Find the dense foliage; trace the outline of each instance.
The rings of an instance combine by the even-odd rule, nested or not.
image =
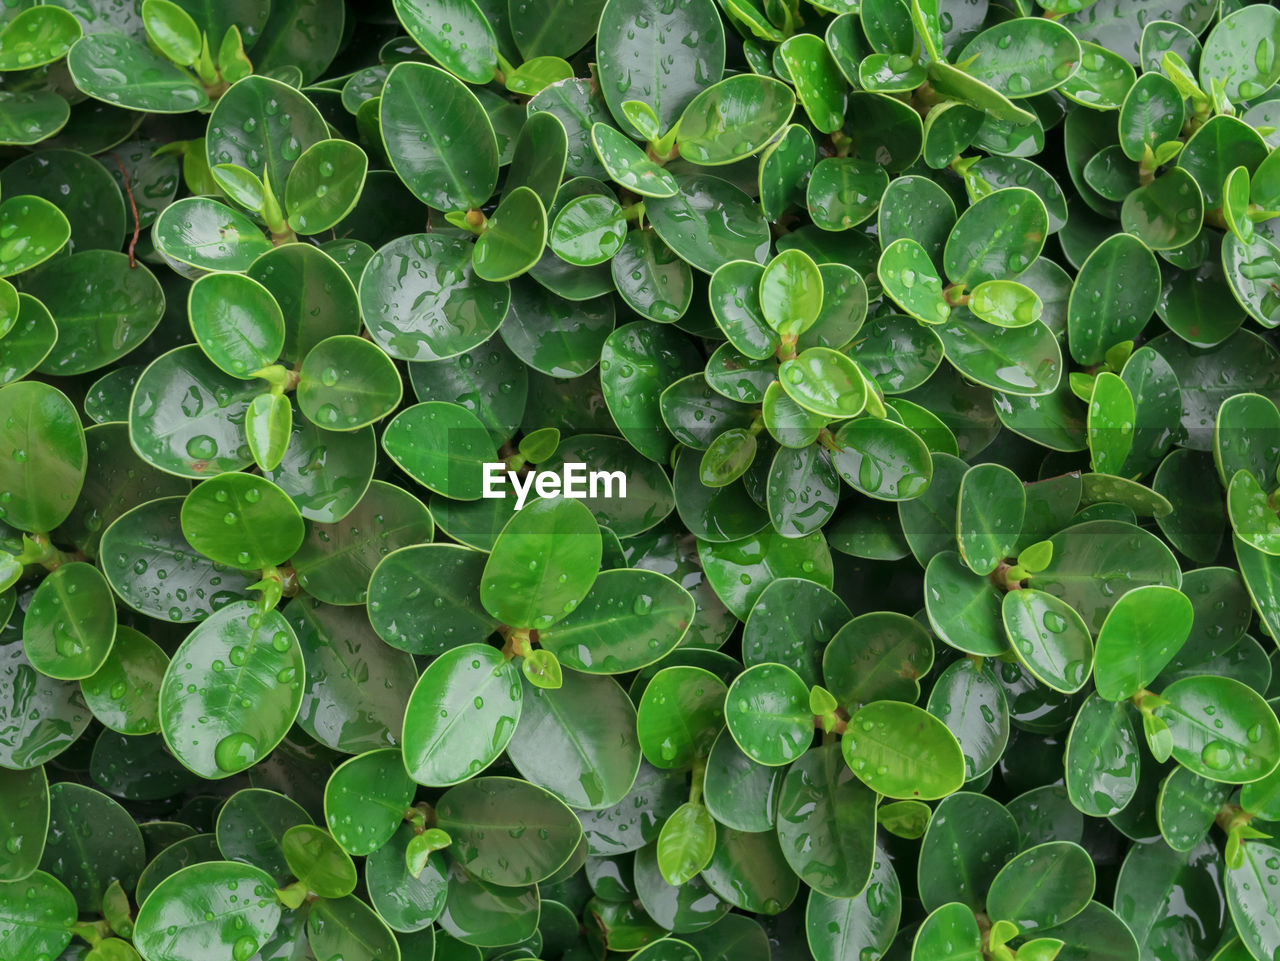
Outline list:
[[[392,0],[4,0],[0,5],[0,725],[0,961],[604,961],[979,961],[1274,961],[1280,954],[1280,676],[1273,678],[1280,612],[1280,9],[1230,0]],[[554,496],[568,464],[616,474],[581,496]]]

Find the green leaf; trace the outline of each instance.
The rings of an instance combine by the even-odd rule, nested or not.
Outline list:
[[[414,796],[414,785],[406,773],[398,750],[383,749],[369,752],[350,759],[337,768],[326,784],[324,794],[325,819],[334,838],[350,855],[368,855],[382,847],[395,833]]]
[[[508,747],[508,756],[523,777],[576,809],[597,810],[615,807],[634,786],[642,758],[635,709],[630,699],[613,678],[588,676],[568,670],[559,689],[525,688],[524,714]]]
[[[843,479],[856,490],[876,499],[890,501],[904,501],[919,496],[928,488],[932,474],[932,463],[927,446],[913,431],[892,421],[865,417],[846,423],[835,436],[835,447],[831,450],[833,464]]]
[[[1043,310],[1042,301],[1035,291],[1025,285],[1010,281],[991,280],[978,284],[970,293],[969,310],[983,320],[1000,327],[1024,327],[1040,320]]]
[[[956,649],[979,656],[995,656],[1009,651],[1009,640],[1001,625],[1002,595],[989,578],[974,574],[955,552],[943,551],[934,555],[928,562],[925,573],[925,607],[930,624],[941,640]]]
[[[884,870],[876,871],[877,853],[875,842],[875,794],[855,778],[843,760],[837,744],[827,744],[809,751],[789,769],[778,798],[778,837],[784,857],[799,877],[814,890],[812,897],[858,897]]]
[[[1081,364],[1101,363],[1106,350],[1119,341],[1133,338],[1146,323],[1154,309],[1159,290],[1159,274],[1154,256],[1139,240],[1127,234],[1117,234],[1107,239],[1092,252],[1081,268],[1068,305],[1068,340],[1072,357]]]
[[[497,42],[493,29],[479,7],[470,0],[395,0],[394,5],[396,15],[409,34],[434,59],[449,71],[468,83],[481,84],[492,80],[497,66]]]
[[[650,764],[664,769],[689,767],[697,758],[706,756],[723,724],[726,686],[719,679],[704,669],[690,666],[673,666],[661,669],[648,684],[639,703],[637,722],[640,747]]]
[[[448,867],[442,855],[437,852],[430,854],[421,873],[415,878],[406,865],[406,854],[413,839],[427,837],[416,833],[413,827],[407,823],[401,825],[391,840],[373,852],[365,863],[369,898],[378,915],[395,931],[409,933],[426,929],[443,912],[448,891]]]
[[[331,604],[355,605],[364,603],[373,570],[384,555],[398,548],[430,539],[434,531],[433,519],[419,499],[407,491],[381,481],[372,481],[356,506],[337,523],[331,525],[315,523],[311,525],[303,542],[290,561],[301,587],[317,598]]]
[[[57,783],[50,790],[50,831],[40,866],[64,882],[74,896],[81,913],[99,913],[113,880],[132,890],[145,864],[142,835],[126,810],[117,802],[94,789],[74,783]]]
[[[796,897],[799,881],[785,860],[776,834],[772,832],[750,834],[719,826],[717,830],[716,848],[711,863],[704,869],[702,877],[714,893],[742,910],[755,913],[776,914],[784,910]]]
[[[306,916],[307,942],[316,957],[359,957],[359,953],[366,952],[369,957],[384,957],[396,961],[399,957],[399,945],[393,933],[379,916],[362,901],[352,895],[338,899],[322,899],[312,906]]]
[[[793,123],[786,128],[778,139],[761,152],[759,179],[760,204],[767,217],[774,219],[783,214],[791,204],[804,204],[805,181],[813,167],[816,154],[812,136],[805,127]],[[803,98],[811,93],[806,90],[799,95]]]
[[[1109,817],[1125,809],[1133,800],[1139,789],[1139,747],[1127,704],[1109,702],[1095,693],[1084,702],[1072,725],[1065,757],[1066,787],[1072,803],[1080,812],[1096,817]]]
[[[966,779],[970,780],[987,775],[997,763],[1008,742],[1010,717],[1007,698],[992,669],[967,660],[961,660],[947,667],[937,679],[929,696],[927,707],[930,713],[941,719],[956,738],[964,757]]]
[[[202,35],[200,28],[187,12],[181,6],[168,0],[145,0],[141,13],[148,39],[168,59],[181,66],[190,66],[195,64],[201,53]]]
[[[60,60],[83,34],[80,23],[71,12],[54,6],[44,7],[28,7],[8,22],[0,36],[0,69],[7,71],[29,70]]]
[[[866,382],[856,363],[845,354],[823,347],[813,347],[806,350],[798,357],[783,362],[779,370],[780,382],[790,398],[805,409],[830,418],[842,419],[855,416],[861,412],[866,402]]]
[[[1257,484],[1269,486],[1280,466],[1280,453],[1273,453],[1273,445],[1267,442],[1257,443],[1280,432],[1280,412],[1269,398],[1253,393],[1240,393],[1226,399],[1219,408],[1214,422],[1213,439],[1214,463],[1218,470],[1219,481],[1228,488],[1238,472],[1244,471],[1251,475]]]
[[[274,894],[275,885],[271,877],[253,866],[223,861],[187,866],[162,881],[139,909],[135,925],[134,942],[146,961],[175,961],[204,952],[239,954],[249,958],[271,936],[280,920],[281,908]]]
[[[826,587],[832,584],[833,568],[829,550],[820,533],[816,532],[801,538],[786,538],[769,529],[723,543],[699,541],[698,551],[707,579],[724,605],[739,618],[744,618],[765,588],[776,579],[786,577],[802,577]]]
[[[0,144],[30,146],[56,134],[67,125],[70,114],[70,108],[66,100],[58,94],[48,90],[39,90],[31,92],[5,92],[0,98]]]
[[[888,797],[927,800],[938,799],[959,789],[965,778],[965,763],[959,744],[944,724],[922,709],[904,702],[878,701],[862,706],[850,719],[848,731],[841,736],[841,749],[846,762],[860,780],[873,790]]]
[[[973,911],[984,910],[989,886],[1005,863],[1017,853],[1020,839],[1017,822],[1005,807],[990,797],[978,793],[960,792],[945,797],[935,808],[921,844],[918,875],[920,894],[925,907],[934,910],[953,902],[962,903]]]
[[[483,947],[495,947],[516,943],[533,935],[537,928],[540,904],[537,889],[532,886],[506,889],[486,884],[468,875],[456,865],[449,875],[448,895],[443,912],[438,920],[442,932],[463,943]]]
[[[246,271],[260,257],[273,249],[271,242],[250,218],[216,201],[201,197],[188,197],[171,204],[161,213],[152,230],[153,240],[158,251],[173,262],[202,271]]]
[[[680,643],[695,615],[694,599],[675,582],[658,573],[640,570],[612,570],[598,574],[589,591],[574,611],[554,626],[539,631],[539,643],[568,667],[581,672],[616,674],[638,669],[661,659]]]
[[[284,833],[294,825],[312,823],[311,817],[298,803],[281,794],[261,788],[247,788],[235,792],[218,811],[215,828],[218,848],[223,857],[255,867],[269,874],[277,885],[282,884],[291,876],[281,846]]]
[[[395,360],[432,361],[459,355],[488,339],[497,330],[509,308],[511,297],[509,286],[481,279],[472,268],[472,247],[459,239],[427,234],[416,234],[398,238],[377,251],[366,267],[360,279],[360,310],[373,341]],[[409,269],[414,261],[429,260],[436,266],[425,274]]]
[[[458,500],[477,500],[483,495],[483,464],[492,459],[492,441],[482,423],[465,408],[442,401],[431,401],[405,408],[385,426],[382,438],[383,448],[391,459],[412,478],[430,490]]]
[[[1034,123],[1034,115],[1015,104],[996,89],[958,68],[941,61],[936,61],[928,65],[929,80],[935,89],[957,100],[990,116],[992,121],[1020,127]]]
[[[1275,921],[1278,896],[1275,883],[1270,881],[1273,869],[1269,863],[1277,858],[1277,847],[1262,841],[1252,840],[1241,845],[1243,852],[1243,864],[1225,871],[1226,898],[1232,920],[1243,944],[1250,956],[1266,955],[1280,947],[1280,928]]]
[[[755,762],[767,765],[783,765],[795,760],[807,750],[813,739],[814,717],[808,705],[809,691],[803,680],[793,671],[783,665],[766,663],[751,667],[736,678],[725,696],[724,718],[728,729],[740,748]]]
[[[15,690],[22,684],[22,694],[0,708],[0,717],[13,733],[0,748],[0,760],[10,769],[28,769],[37,766],[62,753],[84,732],[91,716],[74,684],[47,678],[33,669],[25,654],[20,640],[21,617],[14,611],[6,616],[11,622],[0,637],[0,676]]]
[[[64,885],[55,876],[39,870],[22,881],[5,881],[0,889],[5,895],[3,912],[0,916],[0,928],[5,934],[6,950],[30,952],[32,957],[42,954],[51,957],[66,948],[71,939],[71,928],[76,922],[77,910],[75,901]]]
[[[51,531],[70,515],[80,494],[87,466],[87,446],[78,414],[68,398],[57,389],[44,383],[29,381],[10,385],[0,390],[0,444],[10,455],[0,460],[0,488],[8,495],[0,506],[0,521],[20,531],[39,533]]]
[[[1043,201],[1031,191],[1020,187],[1010,187],[986,195],[961,214],[947,241],[944,253],[944,263],[947,275],[953,283],[975,286],[985,281],[1012,278],[1026,270],[1039,255],[1048,232],[1048,215]],[[998,242],[1006,236],[1010,239],[1004,245]]]
[[[299,233],[309,235],[319,234],[334,227],[353,210],[361,194],[369,159],[358,146],[340,138],[318,141],[304,151],[289,174],[284,193],[284,202],[290,226]]]
[[[399,405],[402,394],[401,376],[391,361],[378,347],[359,337],[351,335],[337,335],[320,342],[306,356],[302,363],[297,391],[298,405],[304,416],[317,425],[329,430],[354,431],[384,418]]]
[[[28,193],[20,196],[10,197],[0,204],[0,232],[7,233],[7,242],[0,243],[0,276],[7,277],[29,270],[52,257],[62,249],[70,238],[71,230],[66,216],[57,206],[42,198]]]
[[[703,89],[685,108],[678,122],[676,144],[682,158],[696,164],[708,166],[728,164],[756,153],[777,136],[789,122],[795,107],[796,95],[787,85],[774,78],[750,74],[737,74]]]
[[[519,720],[524,700],[517,667],[497,650],[482,644],[469,644],[451,649],[435,659],[421,675],[406,709],[403,736],[405,769],[416,782],[433,786],[444,786],[464,781],[492,763],[507,746]]]
[[[0,878],[5,883],[32,879],[41,860],[50,821],[50,800],[49,787],[43,766],[28,771],[8,773],[0,789],[5,805],[1,822],[8,838],[14,839],[15,843],[7,846],[3,857],[0,861]]]
[[[68,52],[67,63],[72,80],[80,91],[96,100],[125,109],[154,113],[181,113],[206,107],[209,102],[208,94],[195,78],[165,57],[121,32],[107,30],[82,36]]]
[[[1042,591],[1027,588],[1008,592],[1002,602],[1002,618],[1011,649],[1022,665],[1038,680],[1055,690],[1072,694],[1081,688],[1088,679],[1094,658],[1094,647],[1089,632],[1079,614],[1058,598]]]
[[[538,500],[516,514],[500,533],[482,576],[481,597],[486,609],[498,620],[513,627],[545,629],[560,621],[580,604],[594,582],[599,567],[601,544],[598,525],[586,507],[572,500],[548,501]]]
[[[490,282],[506,281],[526,272],[538,262],[545,248],[548,228],[546,211],[537,194],[530,187],[521,186],[504,195],[473,249],[472,265],[477,277]]]
[[[733,428],[717,436],[703,454],[699,470],[699,478],[702,484],[708,487],[723,487],[740,478],[750,467],[757,453],[756,435],[743,428]]]
[[[820,271],[809,255],[800,250],[787,250],[775,257],[765,268],[758,281],[758,294],[761,314],[764,320],[774,331],[785,337],[795,337],[807,330],[817,319],[820,313],[823,299],[823,281]]]
[[[1081,45],[1082,52],[1079,68],[1058,87],[1058,91],[1068,99],[1091,109],[1104,111],[1118,109],[1135,82],[1135,73],[1127,60],[1106,46],[1082,40]]]
[[[657,860],[660,871],[668,884],[677,886],[685,884],[698,874],[710,861],[714,851],[716,840],[715,823],[703,804],[685,802],[664,823],[657,842]]]
[[[1136,236],[1152,250],[1166,250],[1180,247],[1193,242],[1200,230],[1203,220],[1205,206],[1201,188],[1182,167],[1173,167],[1151,182],[1131,192],[1125,197],[1121,212],[1121,220],[1125,230]]]
[[[674,196],[679,188],[673,176],[645,154],[643,150],[618,130],[606,123],[598,123],[591,126],[590,138],[597,157],[613,181],[642,196],[658,198]]]
[[[1079,613],[1091,632],[1099,631],[1109,610],[1124,593],[1136,587],[1152,584],[1176,587],[1180,582],[1180,573],[1171,553],[1158,538],[1131,524],[1115,520],[1101,519],[1083,522],[1068,528],[1050,538],[1054,546],[1054,556],[1049,566],[1029,579],[1032,587],[1057,595]]]
[[[484,554],[453,545],[439,544],[407,547],[387,555],[374,570],[368,586],[369,611],[373,627],[389,645],[416,653],[438,653],[462,643],[483,641],[493,630],[496,624],[481,606],[477,586],[486,558]],[[403,604],[400,599],[409,594],[432,601],[429,608]]]
[[[558,3],[545,8],[535,8],[531,6],[517,6],[510,10],[512,35],[522,55],[528,58],[550,55],[567,57],[579,50],[594,34],[599,12],[604,4],[596,2],[583,9],[572,3]]]
[[[1014,921],[1021,933],[1040,930],[1062,924],[1081,912],[1089,902],[1094,891],[1095,875],[1092,859],[1079,845],[1064,841],[1054,841],[1028,848],[1008,862],[992,882],[987,901],[987,912],[993,919]]]
[[[716,739],[707,760],[705,775],[703,800],[715,821],[740,830],[751,831],[772,829],[777,815],[777,805],[785,770],[756,763],[740,750],[728,730],[722,730]]]
[[[1025,98],[1052,90],[1071,78],[1081,60],[1081,45],[1068,29],[1055,21],[1025,16],[986,29],[966,45],[954,58],[967,72],[1010,98]]]
[[[423,202],[442,212],[481,207],[493,192],[498,172],[498,148],[491,122],[475,95],[462,83],[443,70],[423,63],[409,61],[395,65],[387,77],[379,103],[379,118],[383,141],[393,167],[404,184]],[[479,15],[470,0],[447,0],[452,7]],[[401,0],[396,5],[402,17],[407,9],[420,5],[417,0]],[[429,0],[421,5],[429,7],[440,0]],[[448,37],[440,42],[450,44]]]
[[[220,369],[234,377],[247,379],[277,360],[284,345],[285,331],[283,314],[271,293],[259,283],[247,276],[233,273],[213,273],[200,278],[191,287],[187,307],[191,328],[204,354]]]
[[[272,7],[255,48],[254,64],[259,72],[278,71],[285,73],[301,74],[301,80],[310,81],[318,77],[336,54],[341,41],[344,12],[342,6],[325,1],[304,5],[293,0],[284,0]],[[252,15],[242,15],[247,22]]]
[[[639,99],[653,109],[661,130],[670,131],[696,94],[722,77],[725,64],[725,41],[723,24],[714,0],[693,0],[655,11],[638,0],[609,0],[600,15],[595,49],[599,86],[611,113],[621,122],[625,117],[622,102]],[[643,53],[660,49],[690,51],[667,61]]]
[[[180,525],[180,511],[185,498],[175,496],[159,498],[139,505],[121,515],[104,531],[99,550],[102,570],[117,595],[125,604],[152,617],[177,623],[201,620],[230,602],[243,599],[246,588],[258,578],[258,572],[242,573],[205,558],[187,542]]]
[[[265,472],[275,471],[281,464],[288,450],[293,424],[292,407],[287,397],[275,394],[264,394],[254,397],[245,413],[245,434],[254,462]]]
[[[831,134],[842,126],[847,105],[847,84],[829,50],[821,38],[810,34],[797,34],[786,39],[778,48],[789,75],[796,87],[797,96],[814,126],[822,133]]]
[[[33,667],[47,676],[63,680],[88,678],[102,667],[111,651],[116,632],[116,613],[114,599],[105,577],[94,566],[81,562],[73,562],[59,567],[41,582],[31,597],[23,626],[23,646]]]
[[[762,262],[768,257],[769,229],[758,206],[738,187],[726,180],[707,174],[677,176],[678,193],[673,197],[656,198],[646,202],[646,213],[658,234],[671,249],[697,269],[709,274],[725,263],[734,260],[751,260]]]
[[[580,266],[590,266],[610,260],[621,249],[627,233],[622,211],[616,200],[611,197],[600,195],[585,195],[573,199],[556,214],[548,236],[548,242],[552,250],[565,261]]]
[[[1265,778],[1280,762],[1280,726],[1271,710],[1257,693],[1238,681],[1227,677],[1197,676],[1176,681],[1159,693],[1165,703],[1155,709],[1155,715],[1168,723],[1173,739],[1173,758],[1202,777],[1226,783],[1245,783]]]
[[[608,335],[600,352],[601,388],[605,402],[616,425],[626,440],[646,458],[661,463],[668,459],[674,443],[663,421],[662,392],[679,378],[701,370],[704,362],[686,338],[664,325],[635,321],[618,328]]]
[[[1240,165],[1252,172],[1267,155],[1267,147],[1256,130],[1232,116],[1220,115],[1209,120],[1189,139],[1177,158],[1177,166],[1186,169],[1195,179],[1202,191],[1206,208],[1212,208],[1223,204],[1226,182],[1231,171]]]
[[[1275,57],[1266,55],[1265,51],[1280,41],[1280,17],[1273,8],[1264,7],[1254,11],[1240,9],[1219,21],[1206,37],[1204,51],[1200,61],[1200,81],[1206,91],[1216,83],[1222,83],[1227,100],[1236,103],[1257,97],[1280,80],[1280,64]]]
[[[527,61],[506,77],[506,86],[515,93],[532,96],[554,83],[573,77],[573,67],[562,58],[550,56],[541,56]]]
[[[285,493],[269,481],[240,473],[228,473],[211,478],[198,486],[185,498],[181,512],[182,534],[194,548],[215,562],[241,569],[272,567],[289,559],[302,543],[304,532],[302,518]]]
[[[303,94],[287,84],[261,76],[251,76],[235,84],[218,100],[210,119],[209,131],[205,144],[209,164],[237,164],[260,176],[275,191],[284,191],[295,165],[312,146],[326,139],[327,129],[319,112]]]
[[[1087,436],[1094,470],[1106,474],[1121,471],[1129,456],[1133,442],[1133,428],[1136,417],[1136,410],[1133,397],[1124,381],[1115,375],[1103,370],[1094,380],[1086,423]]]
[[[286,734],[297,715],[301,701],[304,664],[298,642],[286,620],[278,611],[259,612],[251,602],[228,604],[199,624],[186,638],[175,653],[161,687],[160,714],[162,731],[169,748],[185,767],[208,779],[222,779],[248,768],[270,752]],[[195,693],[187,691],[189,684],[196,687]]]
[[[90,250],[55,260],[26,285],[29,293],[41,300],[53,316],[59,331],[58,341],[39,367],[42,372],[64,376],[99,369],[123,356],[147,339],[160,321],[166,304],[162,288],[150,271],[143,266],[131,267],[127,255],[109,251]]]
[[[340,607],[322,604],[307,596],[291,601],[283,612],[299,640],[307,670],[298,720],[299,727],[318,742],[343,753],[358,753],[398,743],[403,716],[417,676],[408,669],[409,657],[382,644],[371,629],[364,608],[354,606]]]
[[[961,557],[969,568],[978,574],[991,574],[1003,560],[1011,555],[1022,529],[1026,498],[1025,490],[1014,472],[997,464],[986,464],[970,468],[962,479],[959,491],[957,521],[957,536]]]
[[[355,888],[357,877],[355,866],[350,857],[326,830],[313,825],[303,824],[288,828],[281,840],[281,847],[290,871],[311,890],[322,898],[341,898],[351,893]]]
[[[1152,682],[1176,654],[1186,640],[1192,628],[1193,610],[1191,601],[1179,591],[1170,587],[1151,585],[1135,588],[1119,598],[1109,612],[1098,633],[1094,671],[1095,681],[1099,695],[1107,700],[1120,701],[1133,696]]]
[[[581,828],[574,814],[552,795],[517,779],[486,777],[468,781],[445,792],[436,806],[437,824],[453,839],[449,851],[466,863],[469,872],[483,881],[510,887],[525,885],[547,878],[568,859],[581,838]],[[538,830],[518,846],[509,844],[511,839],[519,838],[534,825]]]
[[[1210,832],[1216,816],[1232,790],[1229,786],[1205,779],[1183,767],[1176,767],[1162,783],[1157,805],[1157,813],[1162,837],[1169,846],[1178,851],[1190,851],[1199,845]],[[1242,801],[1253,788],[1266,783],[1267,778],[1242,791]]]
[[[929,958],[947,958],[951,961],[977,961],[984,956],[978,924],[971,911],[961,903],[951,903],[940,906],[927,917],[915,932],[911,956],[913,961],[924,961]]]
[[[908,314],[923,323],[932,324],[944,323],[950,315],[951,309],[943,294],[943,283],[927,251],[917,241],[907,236],[894,241],[885,248],[877,267],[877,276],[887,295]]]

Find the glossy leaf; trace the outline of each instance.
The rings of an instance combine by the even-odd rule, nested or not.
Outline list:
[[[0,484],[9,496],[0,507],[0,520],[18,530],[41,533],[52,530],[72,512],[83,482],[87,463],[85,436],[74,408],[64,394],[55,388],[39,382],[23,382],[0,389],[0,440],[11,453],[0,462]]]
[[[171,750],[190,770],[212,779],[225,778],[251,766],[271,751],[287,732],[298,712],[302,695],[302,655],[292,630],[279,612],[258,613],[252,603],[240,602],[226,606],[202,622],[178,648],[162,682],[160,705],[161,729]]]
[[[1054,595],[1032,589],[1021,589],[1005,594],[1001,607],[1002,618],[1012,651],[1024,667],[1041,682],[1062,693],[1072,693],[1081,688],[1089,677],[1094,658],[1094,646],[1088,630],[1078,613]]]
[[[1193,608],[1189,599],[1174,588],[1152,585],[1137,588],[1122,596],[1110,610],[1098,633],[1094,672],[1098,694],[1109,700],[1125,700],[1152,682],[1183,644],[1192,629]]]
[[[862,707],[851,717],[848,730],[841,738],[841,749],[846,762],[857,776],[872,789],[889,797],[927,800],[940,798],[958,789],[964,780],[964,760],[958,743],[942,723],[921,709],[903,702],[877,701]]]

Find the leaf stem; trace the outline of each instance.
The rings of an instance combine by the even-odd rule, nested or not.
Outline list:
[[[140,219],[136,202],[129,176],[123,163],[115,152],[111,150],[109,154],[115,162],[120,171],[123,181],[126,196],[128,200],[134,221],[134,228],[128,248],[129,265],[131,269],[136,269],[137,265],[135,251],[140,235]]]

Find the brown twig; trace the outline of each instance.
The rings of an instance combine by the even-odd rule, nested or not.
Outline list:
[[[129,264],[131,269],[137,268],[135,251],[140,235],[140,220],[136,203],[130,183],[130,179],[123,163],[115,152],[111,150],[110,155],[117,165],[121,173],[124,183],[125,192],[129,202],[134,221],[134,229],[128,248]]]

